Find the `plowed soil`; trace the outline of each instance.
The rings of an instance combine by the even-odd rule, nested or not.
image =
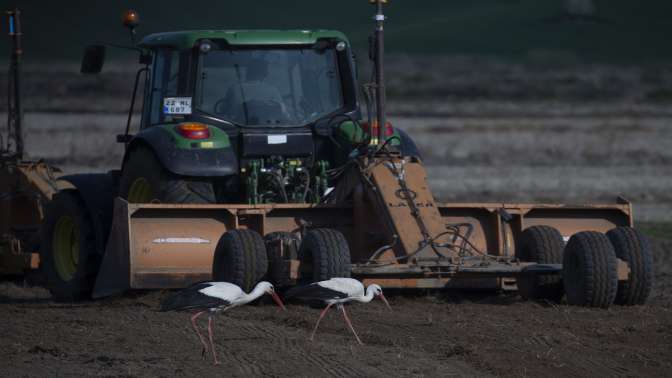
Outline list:
[[[300,305],[289,305],[284,313],[271,304],[248,305],[217,316],[215,323],[215,342],[222,364],[214,367],[209,356],[202,360],[200,344],[188,321],[188,313],[158,313],[158,304],[166,292],[135,292],[119,297],[77,304],[54,303],[43,288],[28,288],[7,282],[0,284],[0,377],[89,376],[268,376],[272,377],[361,376],[548,376],[668,376],[672,368],[672,284],[670,242],[656,241],[654,250],[657,264],[655,288],[647,305],[631,307],[613,306],[607,310],[573,307],[562,304],[523,302],[516,294],[463,292],[422,293],[412,296],[387,293],[394,311],[389,312],[380,301],[347,307],[365,345],[360,347],[347,329],[339,313],[333,312],[325,318],[314,342],[307,340],[319,310]]]

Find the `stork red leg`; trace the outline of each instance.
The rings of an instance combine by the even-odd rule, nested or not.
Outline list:
[[[201,342],[203,347],[202,352],[202,357],[204,358],[207,351],[207,342],[206,344],[205,339],[203,336],[200,332],[196,324],[196,319],[204,313],[206,311],[201,311],[191,316],[191,323]]]
[[[360,345],[363,345],[363,343],[358,336],[350,320],[347,315],[345,308],[342,304],[339,304],[338,306],[342,311],[344,318],[349,327],[353,333],[357,340]]]
[[[220,363],[217,358],[213,340],[212,323],[213,319],[211,313],[208,318],[208,330],[210,343],[213,356],[214,362],[215,365],[219,365]]]
[[[312,341],[321,321],[326,314],[327,312],[333,304],[328,304],[325,308],[321,313],[315,326],[311,334],[310,340]]]

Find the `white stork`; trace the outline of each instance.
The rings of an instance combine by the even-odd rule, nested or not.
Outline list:
[[[258,283],[252,291],[248,294],[234,284],[226,282],[206,282],[198,283],[165,298],[161,304],[161,311],[182,310],[199,310],[191,318],[191,323],[203,346],[202,353],[203,358],[207,352],[208,347],[196,324],[196,319],[207,311],[208,315],[208,335],[215,365],[219,364],[214,347],[212,329],[213,315],[251,302],[265,294],[269,294],[280,307],[285,310],[283,303],[275,292],[273,285],[265,280]]]
[[[344,319],[356,338],[360,345],[364,345],[355,331],[343,305],[344,304],[352,301],[366,303],[370,302],[375,297],[380,297],[391,311],[391,307],[383,294],[382,289],[379,285],[375,284],[369,285],[365,291],[364,286],[360,281],[350,278],[332,278],[332,279],[313,283],[308,285],[294,288],[289,290],[285,295],[286,300],[293,298],[311,302],[320,302],[327,305],[322,311],[314,328],[309,339],[312,341],[322,319],[334,303],[343,313]]]

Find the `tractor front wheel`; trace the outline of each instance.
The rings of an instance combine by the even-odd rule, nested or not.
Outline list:
[[[170,173],[165,169],[152,151],[147,148],[139,147],[129,152],[128,158],[124,165],[119,187],[119,195],[130,203],[149,203],[153,202],[174,203],[187,203],[204,204],[215,203],[215,196],[212,183],[201,179],[184,178]]]
[[[49,204],[47,208],[42,228],[42,243],[40,251],[41,268],[46,277],[47,286],[55,300],[63,302],[72,302],[89,298],[97,275],[101,260],[95,250],[95,236],[91,220],[87,210],[77,194],[66,191],[57,193]]]

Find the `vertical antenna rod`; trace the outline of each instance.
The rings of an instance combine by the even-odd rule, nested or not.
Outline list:
[[[376,75],[375,79],[376,97],[376,111],[378,138],[378,144],[381,145],[384,141],[384,131],[386,122],[385,109],[385,98],[384,71],[384,23],[385,17],[383,13],[383,5],[387,3],[387,0],[369,0],[370,4],[375,4],[377,8],[377,12],[375,16],[376,23],[375,38],[375,47],[376,51],[375,56],[375,67]]]
[[[21,34],[20,10],[16,8],[5,12],[8,17],[9,31],[9,35],[12,40],[12,52],[10,66],[10,73],[11,77],[9,83],[12,89],[10,95],[8,113],[8,128],[9,132],[8,139],[14,139],[17,157],[22,160],[24,151],[22,128],[22,122],[23,114],[21,106],[20,70],[21,58],[23,54],[21,40]]]

